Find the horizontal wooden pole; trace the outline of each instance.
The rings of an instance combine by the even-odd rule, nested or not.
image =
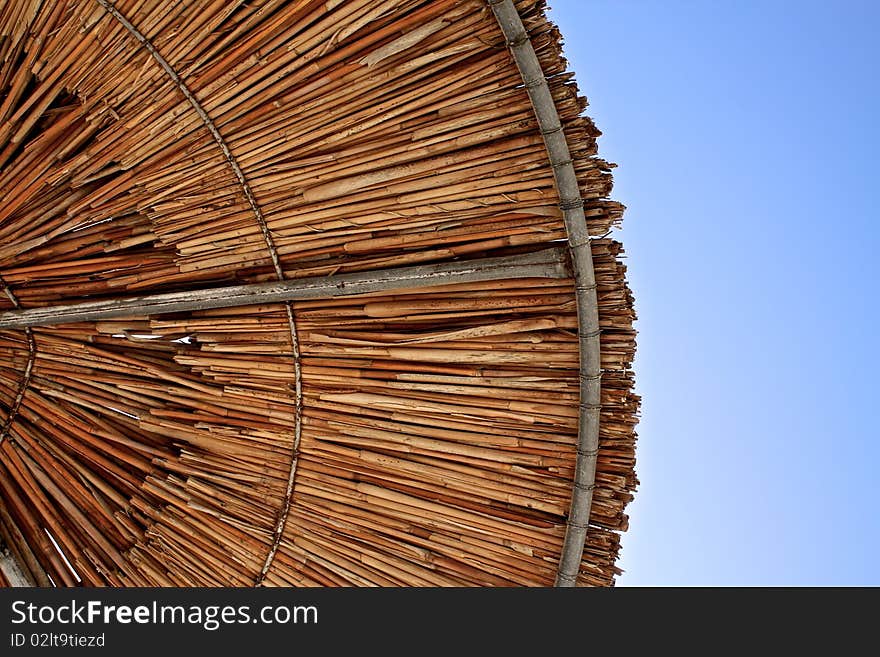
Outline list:
[[[559,247],[531,253],[492,258],[298,279],[270,283],[252,284],[81,303],[10,311],[0,313],[0,329],[18,329],[67,323],[123,318],[310,299],[323,299],[360,294],[449,284],[520,278],[569,278],[566,249]]]

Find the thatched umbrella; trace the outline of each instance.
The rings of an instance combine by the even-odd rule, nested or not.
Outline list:
[[[633,310],[617,243],[606,237],[623,208],[609,199],[611,165],[596,157],[596,131],[561,57],[558,33],[534,0],[354,0],[338,1],[9,0],[0,6],[0,450],[0,530],[7,578],[54,585],[603,585],[613,583],[623,512],[634,488]]]

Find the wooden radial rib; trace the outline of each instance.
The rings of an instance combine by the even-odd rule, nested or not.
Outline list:
[[[326,299],[370,293],[435,286],[445,284],[528,278],[567,278],[570,274],[565,253],[561,248],[555,247],[525,254],[351,274],[342,274],[274,283],[263,283],[162,294],[11,311],[0,313],[0,329],[52,326],[71,322],[98,321],[170,313],[186,312],[309,299]]]
[[[610,200],[611,166],[596,156],[596,131],[561,56],[558,34],[537,0],[487,4],[486,0],[348,0],[338,3],[267,0],[180,3],[163,0],[11,0],[0,4],[0,274],[8,292],[0,297],[0,428],[0,538],[28,581],[65,586],[482,585],[612,585],[626,506],[635,487],[634,446],[639,399],[633,394],[634,315],[619,244],[605,235],[621,218],[622,206]]]

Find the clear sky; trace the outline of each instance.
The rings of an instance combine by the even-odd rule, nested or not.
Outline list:
[[[880,227],[878,223],[880,83],[880,2],[551,0],[551,15],[567,38],[565,52],[600,130],[600,154],[617,164],[614,196],[629,206],[622,231],[639,317],[638,389],[643,398],[637,470],[642,483],[630,510],[631,528],[624,536],[619,585],[880,585],[880,445],[877,414],[878,349],[877,345]]]

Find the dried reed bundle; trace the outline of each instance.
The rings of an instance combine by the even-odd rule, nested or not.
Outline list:
[[[378,292],[367,295],[0,332],[0,535],[36,582],[63,585],[546,585],[553,582],[565,531],[575,468],[580,380],[575,284],[571,279],[520,279]],[[554,175],[522,80],[489,7],[479,0],[399,0],[291,3],[280,0],[180,3],[163,0],[61,0],[51,3],[12,0],[0,6],[0,241],[0,311],[172,290],[193,290],[225,282],[261,282],[527,252],[566,238]],[[596,157],[596,131],[562,61],[557,30],[544,19],[542,2],[517,3],[546,76],[568,141],[591,235],[601,332],[602,404],[596,485],[578,584],[610,585],[627,505],[634,489],[634,430],[639,402],[633,392],[634,315],[619,243],[600,237],[619,221],[623,207],[609,199],[612,166]]]

